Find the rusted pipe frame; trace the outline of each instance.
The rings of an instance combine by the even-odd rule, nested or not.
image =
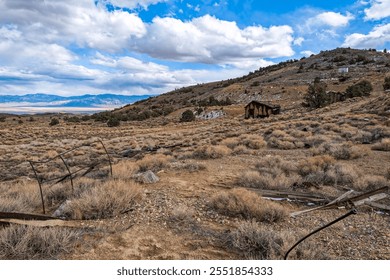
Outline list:
[[[33,163],[37,163],[42,164],[50,162],[59,157],[76,150],[81,148],[87,146],[87,144],[85,144],[73,148],[69,150],[63,152],[47,160],[43,161],[32,161]],[[102,141],[101,140],[97,140],[90,143],[88,144],[90,145],[98,142],[102,143]]]
[[[68,172],[67,178],[68,177],[69,177],[71,184],[72,190],[73,195],[74,193],[74,185],[72,177],[72,173],[71,172],[68,165],[62,155],[59,155],[60,158],[64,164]]]
[[[100,164],[93,163],[93,164],[86,166],[83,167],[78,169],[78,170],[71,172],[71,174],[68,174],[64,176],[58,177],[57,177],[43,181],[43,183],[48,183],[54,181],[56,181],[56,183],[54,183],[54,185],[61,182],[65,180],[71,175],[73,180],[76,176],[72,176],[86,169],[91,169],[91,167],[95,168],[95,167],[99,165]],[[82,177],[86,175],[84,174],[80,176]]]
[[[39,178],[36,170],[34,166],[32,161],[29,161],[30,164],[32,168],[34,173],[39,186],[40,193],[42,205],[43,210],[43,214],[47,214],[45,212],[45,207],[43,195],[41,180]]]
[[[107,155],[110,167],[110,173],[112,177],[113,175],[112,166],[112,162],[108,152],[102,140],[100,138],[99,141],[102,145]]]
[[[33,163],[42,164],[51,162],[57,158],[58,158],[64,155],[80,148],[84,147],[86,145],[81,145],[83,146],[79,146],[66,151],[55,156],[47,160],[43,161],[32,161]]]
[[[287,252],[284,257],[284,260],[287,260],[289,253],[298,245],[306,239],[312,235],[334,224],[344,219],[353,214],[357,214],[357,210],[355,209],[353,209],[351,210],[342,216],[327,224],[315,230],[302,238],[291,247]]]

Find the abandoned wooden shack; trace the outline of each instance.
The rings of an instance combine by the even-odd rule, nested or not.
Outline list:
[[[278,105],[274,105],[257,101],[252,101],[246,105],[245,108],[245,117],[246,119],[251,118],[263,118],[268,117],[271,115],[279,114],[280,112],[281,107]]]

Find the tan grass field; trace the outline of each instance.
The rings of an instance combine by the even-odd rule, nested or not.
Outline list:
[[[291,200],[271,200],[261,197],[255,190],[289,191],[335,198],[352,189],[358,193],[390,185],[390,125],[387,115],[364,108],[382,98],[384,93],[377,94],[350,102],[333,104],[327,108],[310,111],[303,109],[286,111],[266,119],[244,120],[243,104],[227,106],[225,118],[180,123],[175,112],[167,117],[140,122],[122,122],[119,127],[108,127],[103,123],[92,122],[68,123],[60,118],[60,125],[49,126],[50,119],[46,116],[36,116],[34,121],[29,121],[29,117],[9,118],[0,123],[0,212],[42,213],[39,189],[28,160],[38,161],[45,160],[78,146],[84,146],[64,156],[71,171],[94,162],[104,163],[85,176],[75,179],[73,192],[69,180],[53,185],[44,183],[43,192],[48,216],[52,215],[62,205],[62,218],[72,221],[76,227],[41,227],[0,224],[0,259],[268,259],[280,259],[294,242],[318,227],[346,213],[347,209],[321,210],[290,218],[289,213],[314,207],[306,202]],[[390,259],[390,213],[367,206],[358,206],[358,213],[311,237],[290,254],[291,259]],[[67,171],[58,159],[53,162],[37,165],[41,178],[54,178],[65,175]],[[147,184],[134,175],[150,170],[160,178],[158,182]],[[96,139],[103,141],[113,162],[113,176],[110,175],[105,152]],[[142,151],[131,157],[122,157],[129,150]],[[389,205],[389,199],[380,202]]]

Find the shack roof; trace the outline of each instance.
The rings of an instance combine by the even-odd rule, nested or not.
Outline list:
[[[271,108],[274,109],[280,108],[280,105],[270,104],[272,103],[266,102],[262,102],[254,100],[252,100],[252,101],[248,103],[245,107],[249,106],[249,105],[254,103],[255,104],[262,106],[266,106]]]

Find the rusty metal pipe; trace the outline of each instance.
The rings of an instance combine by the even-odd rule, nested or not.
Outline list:
[[[42,205],[43,210],[43,214],[47,214],[45,212],[45,207],[44,200],[43,196],[42,185],[35,168],[32,162],[33,161],[29,161],[30,164],[32,168],[34,173],[39,186],[40,193]]]

